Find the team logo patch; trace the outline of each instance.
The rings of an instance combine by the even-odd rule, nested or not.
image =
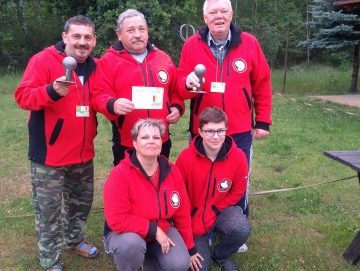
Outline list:
[[[166,84],[167,83],[169,79],[168,72],[166,70],[162,70],[162,69],[158,71],[157,76],[158,80],[163,84]]]
[[[171,206],[174,208],[178,208],[180,205],[180,197],[178,192],[174,191],[171,196]]]
[[[232,184],[230,180],[226,179],[222,180],[218,185],[218,188],[219,192],[227,192],[230,188]]]
[[[247,69],[247,62],[246,64],[245,60],[238,58],[240,59],[235,59],[233,63],[233,68],[236,72],[241,73],[245,72]]]

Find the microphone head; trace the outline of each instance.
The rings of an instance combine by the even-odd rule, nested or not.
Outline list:
[[[74,57],[69,56],[67,57],[65,57],[62,62],[63,67],[67,70],[74,70],[77,66],[77,62]]]
[[[194,72],[196,76],[200,78],[201,77],[205,74],[206,70],[206,67],[202,64],[197,64],[194,69]]]

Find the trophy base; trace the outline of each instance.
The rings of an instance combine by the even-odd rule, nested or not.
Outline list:
[[[206,93],[206,91],[200,91],[194,90],[196,91],[188,91],[191,93],[200,93],[198,94]]]
[[[77,82],[70,81],[56,80],[56,82],[58,82],[70,84],[74,84]]]

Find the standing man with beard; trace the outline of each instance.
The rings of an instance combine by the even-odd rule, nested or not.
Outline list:
[[[96,135],[97,125],[95,112],[90,106],[90,93],[93,82],[93,73],[96,67],[96,59],[89,55],[96,44],[95,27],[90,18],[81,15],[70,18],[66,23],[62,35],[62,41],[45,49],[31,58],[26,69],[21,82],[14,94],[19,107],[30,111],[28,120],[29,136],[29,149],[28,156],[31,166],[31,179],[36,228],[36,238],[40,253],[40,262],[44,270],[51,271],[62,271],[61,252],[62,246],[71,252],[87,258],[94,258],[98,252],[96,247],[86,242],[84,234],[82,230],[92,205],[94,185],[94,169],[93,165],[94,151],[93,141]],[[62,62],[66,56],[73,57],[77,63],[77,67],[71,74],[71,83],[67,82],[63,77],[65,71]]]
[[[201,28],[198,33],[189,38],[185,43],[182,50],[178,72],[178,88],[182,99],[191,99],[190,125],[189,129],[192,138],[199,133],[198,129],[199,117],[204,108],[214,105],[225,111],[229,120],[229,124],[227,134],[233,138],[236,144],[245,153],[250,169],[251,163],[252,140],[266,138],[269,134],[269,127],[272,123],[271,117],[272,95],[269,66],[257,40],[254,36],[246,32],[232,22],[233,11],[230,0],[205,0],[203,8],[203,17],[206,25]],[[200,86],[199,79],[193,71],[196,64],[202,64],[207,68],[204,77],[205,81],[202,86],[203,95],[188,91]],[[245,216],[249,215],[248,200],[248,189],[237,205],[243,209]],[[247,244],[239,248],[238,252],[243,252],[247,250]]]
[[[114,167],[125,158],[125,150],[134,147],[130,132],[135,123],[140,119],[148,118],[159,119],[166,125],[166,131],[162,139],[162,149],[161,154],[168,158],[170,154],[171,142],[168,128],[170,124],[175,124],[184,112],[184,102],[179,96],[176,89],[177,69],[168,55],[151,45],[148,41],[148,28],[144,15],[133,9],[129,9],[119,15],[117,22],[117,30],[118,42],[109,48],[99,61],[93,93],[92,102],[95,110],[102,114],[112,122]],[[136,93],[141,93],[135,98]]]

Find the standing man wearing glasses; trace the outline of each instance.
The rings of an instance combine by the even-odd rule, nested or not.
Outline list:
[[[214,105],[219,107],[225,111],[229,119],[228,135],[232,137],[239,148],[243,150],[247,158],[249,166],[251,165],[251,148],[253,139],[263,139],[269,135],[269,127],[272,123],[271,117],[272,99],[272,93],[270,81],[270,70],[265,57],[256,38],[235,25],[232,21],[233,12],[230,0],[205,0],[203,8],[203,17],[206,25],[200,29],[198,33],[187,40],[184,45],[181,54],[177,81],[179,93],[183,99],[191,99],[190,125],[189,130],[193,138],[198,132],[199,117],[202,111],[209,106]],[[199,86],[199,79],[193,71],[197,64],[204,64],[207,70],[203,77],[205,81],[202,86],[203,95],[188,91]],[[249,213],[247,192],[238,204],[243,210],[247,217]],[[247,250],[245,243],[238,251],[243,252]]]
[[[245,243],[251,233],[251,227],[241,208],[235,205],[245,193],[248,180],[248,165],[244,152],[237,147],[233,139],[226,135],[228,127],[228,120],[224,111],[217,107],[212,106],[203,110],[199,117],[198,135],[192,140],[190,146],[181,152],[176,162],[184,180],[190,200],[193,233],[195,245],[198,252],[205,259],[196,258],[191,263],[191,270],[209,270],[211,263],[211,259],[220,266],[221,271],[228,271],[239,270],[237,264],[230,259],[231,255],[236,252],[241,245]],[[209,245],[209,237],[213,232],[223,234],[222,240],[215,246],[212,256]]]

